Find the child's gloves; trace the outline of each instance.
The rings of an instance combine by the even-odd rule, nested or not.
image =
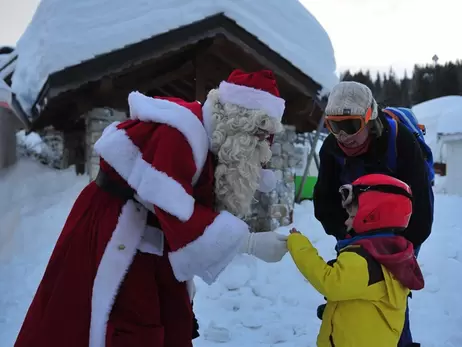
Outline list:
[[[318,306],[317,311],[317,316],[321,321],[323,318],[323,314],[326,307],[326,304],[321,304],[323,305]]]
[[[241,244],[240,253],[245,253],[250,254],[268,263],[280,261],[288,251],[287,244],[287,236],[270,231],[272,232],[265,232],[249,233],[248,238]]]
[[[292,228],[290,231],[290,234],[301,234],[296,228]]]

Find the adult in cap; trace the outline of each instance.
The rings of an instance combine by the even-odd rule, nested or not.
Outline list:
[[[423,153],[416,138],[405,125],[386,115],[385,110],[379,107],[371,91],[366,85],[357,82],[345,81],[335,86],[329,96],[326,108],[326,125],[330,133],[325,140],[320,150],[320,167],[313,198],[316,218],[321,222],[327,234],[335,236],[337,240],[342,240],[348,235],[345,221],[348,217],[342,206],[342,202],[338,192],[340,186],[350,184],[360,177],[369,174],[383,174],[392,176],[408,184],[414,193],[413,198],[413,213],[408,226],[401,234],[412,243],[417,255],[421,245],[430,235],[433,219],[433,194]],[[405,326],[399,343],[400,347],[412,346],[413,341],[409,326],[409,314],[407,309]],[[317,315],[322,315],[323,304],[321,305]]]

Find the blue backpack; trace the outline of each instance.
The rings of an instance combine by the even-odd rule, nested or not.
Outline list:
[[[434,180],[435,174],[433,166],[433,156],[430,148],[426,143],[424,138],[425,132],[425,127],[419,124],[411,109],[399,107],[387,107],[381,111],[383,111],[389,124],[390,132],[388,139],[388,150],[386,156],[386,169],[381,173],[393,176],[396,172],[397,160],[397,155],[396,140],[398,132],[398,122],[399,122],[408,128],[415,136],[419,144],[426,163],[428,178],[432,186]],[[364,174],[364,167],[358,167],[355,165],[351,169],[357,172],[345,172],[344,168],[346,164],[346,158],[337,158],[342,168],[342,176],[341,178],[342,184],[350,183]]]
[[[426,143],[424,137],[426,133],[425,126],[419,124],[417,119],[411,109],[407,108],[399,107],[388,107],[382,110],[386,116],[389,123],[392,119],[406,126],[416,138],[420,146],[424,158],[426,163],[428,178],[431,184],[433,184],[435,176],[433,155],[430,147]],[[397,126],[396,128],[396,135],[397,133]]]

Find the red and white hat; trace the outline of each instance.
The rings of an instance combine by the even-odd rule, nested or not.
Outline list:
[[[217,89],[218,93],[218,98],[221,103],[229,103],[249,109],[265,111],[271,117],[281,121],[285,108],[285,100],[281,98],[275,77],[272,71],[268,70],[262,70],[255,72],[247,73],[236,68],[230,75],[226,81],[222,81]],[[213,123],[211,118],[210,101],[208,98],[203,105],[203,123],[210,138],[213,130]]]
[[[227,80],[220,83],[218,90],[219,94],[219,98],[222,103],[231,103],[249,109],[256,109],[265,111],[271,117],[281,120],[285,109],[285,101],[281,98],[279,92],[274,74],[269,70],[263,70],[256,72],[246,73],[236,68],[230,75]]]

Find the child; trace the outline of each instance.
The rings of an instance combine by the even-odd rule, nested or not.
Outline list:
[[[410,186],[399,180],[382,174],[371,174],[359,178],[350,185],[345,185],[340,188],[342,203],[349,216],[345,223],[349,231],[348,237],[337,244],[338,257],[328,264],[319,256],[317,251],[307,238],[293,228],[288,239],[288,248],[296,266],[317,291],[326,297],[327,304],[322,316],[322,323],[317,342],[317,347],[396,347],[404,324],[407,296],[411,290],[421,290],[424,285],[423,277],[415,257],[413,244],[398,234],[407,227],[412,211],[412,198]]]

